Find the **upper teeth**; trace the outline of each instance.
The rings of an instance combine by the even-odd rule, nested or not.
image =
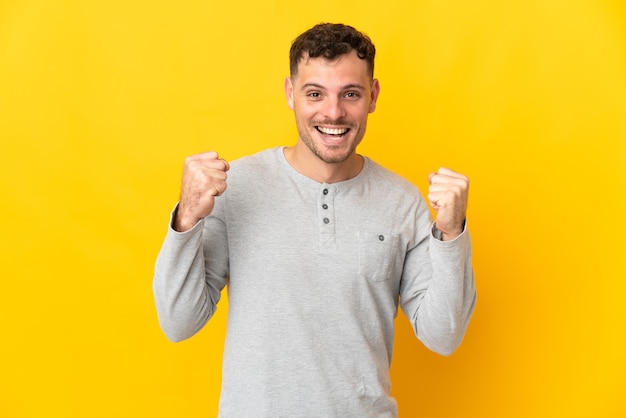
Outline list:
[[[322,133],[334,135],[341,135],[345,133],[349,129],[345,128],[328,128],[319,126],[318,128]]]

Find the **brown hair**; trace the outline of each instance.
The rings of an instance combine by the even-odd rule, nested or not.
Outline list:
[[[290,50],[290,72],[291,76],[297,75],[298,65],[301,59],[322,57],[329,60],[332,60],[342,55],[347,54],[354,50],[359,58],[366,60],[370,76],[373,77],[374,67],[375,47],[368,36],[358,31],[353,27],[342,24],[321,23],[304,32],[293,41]]]

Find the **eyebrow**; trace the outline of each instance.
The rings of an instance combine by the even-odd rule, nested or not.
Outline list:
[[[301,91],[302,90],[309,88],[315,88],[324,90],[327,89],[323,86],[319,84],[313,83],[306,83],[301,87]],[[341,90],[356,89],[361,90],[365,90],[365,87],[359,84],[349,84],[345,86],[343,86]]]

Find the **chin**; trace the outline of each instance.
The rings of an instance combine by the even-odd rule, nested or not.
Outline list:
[[[316,156],[326,163],[331,164],[337,164],[342,163],[349,159],[349,158],[355,154],[354,150],[346,152],[316,152]]]

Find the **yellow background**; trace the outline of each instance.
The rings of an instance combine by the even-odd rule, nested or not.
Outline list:
[[[413,336],[403,315],[399,316],[392,372],[393,388],[403,417],[626,417],[626,302],[626,5],[621,0],[328,1],[301,3],[283,0],[242,2],[94,0],[12,0],[0,2],[0,128],[1,148],[0,417],[215,417],[218,399],[226,303],[202,333],[179,345],[168,342],[158,328],[151,292],[153,263],[165,233],[169,212],[177,199],[184,156],[213,148],[229,159],[295,140],[294,121],[282,94],[290,40],[319,21],[343,21],[371,35],[378,49],[376,72],[383,89],[361,150],[425,189],[427,173],[442,165],[457,169],[472,178],[469,223],[474,242],[478,305],[462,347],[449,359],[428,352]]]

